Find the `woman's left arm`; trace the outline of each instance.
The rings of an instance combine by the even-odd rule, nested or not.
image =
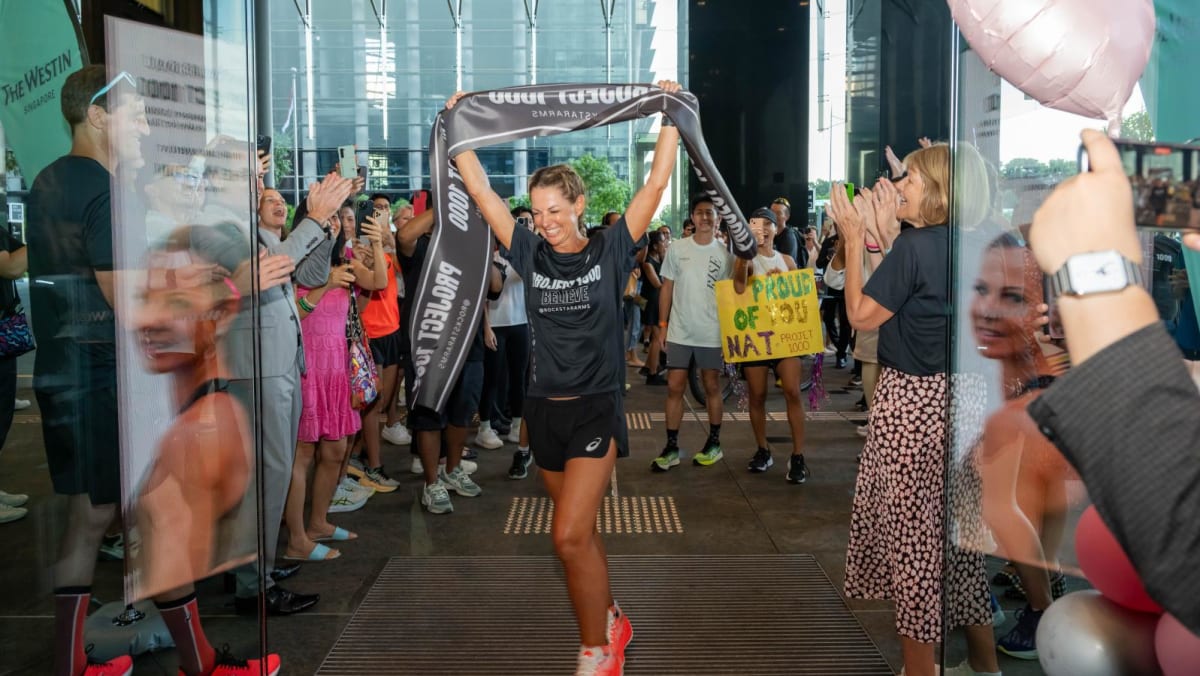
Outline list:
[[[673,125],[664,124],[660,128],[653,161],[646,184],[639,189],[631,201],[625,213],[625,220],[631,239],[636,242],[641,238],[646,231],[666,189],[675,166],[679,136],[677,128]],[[663,80],[657,85],[669,94],[681,91],[681,86],[676,82]]]
[[[895,314],[863,292],[864,281],[863,264],[863,255],[865,247],[865,235],[862,215],[859,208],[852,204],[841,184],[835,184],[831,192],[830,208],[839,227],[839,236],[844,239],[846,280],[844,293],[847,315],[853,328],[857,330],[870,330],[877,329]]]

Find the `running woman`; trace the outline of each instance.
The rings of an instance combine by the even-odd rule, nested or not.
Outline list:
[[[506,202],[494,192],[474,151],[458,154],[455,161],[468,190],[501,245],[501,253],[526,282],[525,293],[533,350],[524,418],[537,466],[555,507],[551,532],[556,552],[563,564],[568,592],[574,608],[581,641],[576,674],[605,676],[622,674],[625,649],[633,630],[611,595],[605,549],[594,524],[618,456],[629,455],[622,400],[625,364],[622,305],[624,284],[635,264],[636,242],[642,238],[666,188],[675,164],[679,132],[664,119],[647,182],[634,196],[621,220],[589,239],[582,235],[579,225],[587,203],[581,179],[567,164],[540,168],[528,180],[534,221],[544,238],[516,225]],[[657,85],[667,92],[679,92],[680,84],[662,80]],[[445,104],[451,109],[466,93],[458,92]]]

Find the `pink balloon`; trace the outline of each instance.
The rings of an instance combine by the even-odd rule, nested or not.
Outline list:
[[[1089,582],[1107,598],[1112,601],[1133,610],[1151,613],[1162,613],[1164,609],[1148,595],[1133,565],[1117,541],[1102,520],[1094,506],[1089,506],[1083,513],[1078,524],[1075,537],[1076,555],[1080,566]]]
[[[1160,619],[1157,626],[1155,640],[1158,662],[1165,676],[1197,676],[1200,672],[1200,638],[1190,632],[1186,627],[1170,614],[1164,614]]]
[[[1112,121],[1118,119],[1150,57],[1156,24],[1153,0],[948,0],[952,15],[967,41],[991,70],[1044,105],[1067,112]]]

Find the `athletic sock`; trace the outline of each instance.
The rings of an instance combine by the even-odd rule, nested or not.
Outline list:
[[[709,445],[720,445],[720,434],[721,424],[710,424],[710,433],[708,439]]]
[[[678,449],[678,441],[679,429],[667,429],[667,449]]]
[[[523,446],[518,446],[518,452],[522,453],[522,454],[526,455],[530,454],[530,449],[528,446],[522,447]]]
[[[55,639],[56,647],[55,672],[56,676],[77,676],[85,671],[87,661],[84,637],[84,625],[91,597],[90,586],[56,588],[54,592],[55,600]]]
[[[188,676],[206,674],[215,666],[216,654],[209,642],[201,625],[195,592],[180,599],[162,604],[156,602],[155,604],[175,643],[179,657],[181,670]]]

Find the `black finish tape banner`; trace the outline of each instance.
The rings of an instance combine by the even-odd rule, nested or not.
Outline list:
[[[410,332],[415,373],[416,405],[441,411],[466,358],[482,315],[480,307],[485,295],[485,282],[493,245],[492,233],[469,196],[452,158],[465,151],[535,136],[546,136],[609,125],[663,112],[676,125],[697,177],[728,228],[736,256],[749,259],[756,255],[756,244],[737,205],[713,163],[702,135],[697,99],[688,92],[669,93],[651,84],[561,84],[527,86],[472,93],[462,98],[453,109],[441,111],[434,122],[430,143],[430,161],[436,225],[417,289],[411,290],[415,302]]]

